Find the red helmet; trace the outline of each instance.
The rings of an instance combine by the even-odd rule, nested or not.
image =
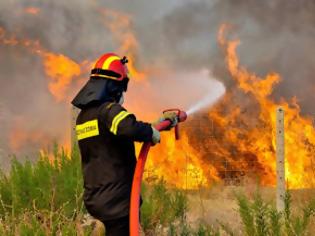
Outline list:
[[[121,58],[117,55],[113,53],[106,53],[99,58],[95,64],[95,65],[91,72],[91,77],[99,77],[107,79],[110,79],[118,81],[123,81],[124,79],[128,79],[128,69],[126,65],[125,65],[128,61],[126,57]]]

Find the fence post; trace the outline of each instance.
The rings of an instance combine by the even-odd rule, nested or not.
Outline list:
[[[284,111],[282,107],[278,107],[276,110],[276,171],[277,179],[276,196],[277,194],[276,204],[278,212],[283,211],[285,206],[284,201],[286,191],[285,172],[285,144],[284,115]]]

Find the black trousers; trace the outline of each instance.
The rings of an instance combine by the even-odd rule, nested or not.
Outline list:
[[[108,236],[129,236],[129,215],[124,217],[112,220],[103,221],[103,223],[105,227],[106,232],[105,235]]]

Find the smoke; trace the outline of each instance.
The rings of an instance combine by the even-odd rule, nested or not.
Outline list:
[[[216,80],[207,80],[212,84],[208,87],[213,88],[213,89],[207,93],[208,94],[198,101],[192,106],[187,110],[187,115],[189,116],[202,110],[202,109],[211,108],[212,105],[219,99],[223,96],[225,92],[225,88],[223,84],[220,82]]]
[[[223,84],[215,78],[208,69],[192,70],[187,70],[179,72],[172,70],[166,70],[165,68],[158,73],[152,71],[151,75],[150,82],[145,84],[139,83],[132,83],[126,96],[126,103],[127,107],[132,107],[133,111],[137,114],[139,119],[152,120],[157,118],[164,109],[171,108],[177,108],[185,111],[189,111],[190,114],[194,113],[198,110],[208,110],[225,92],[225,88]],[[141,91],[141,97],[139,97],[139,91]]]
[[[261,75],[271,71],[278,72],[283,79],[273,94],[274,98],[297,96],[304,113],[313,114],[315,109],[311,102],[315,97],[315,89],[313,76],[315,71],[314,42],[315,24],[315,3],[304,0],[287,1],[231,0],[221,1],[217,0],[151,1],[142,0],[130,2],[119,0],[102,1],[98,0],[40,1],[13,0],[0,2],[0,28],[4,29],[9,38],[27,39],[39,42],[42,48],[55,54],[63,54],[79,65],[85,62],[92,62],[104,52],[119,50],[123,52],[131,49],[122,50],[121,45],[126,35],[134,35],[137,41],[136,56],[136,65],[148,73],[151,84],[137,83],[131,84],[128,104],[137,112],[141,112],[133,98],[141,92],[148,95],[149,99],[140,102],[149,112],[151,119],[164,104],[170,101],[178,101],[175,87],[187,94],[186,99],[180,106],[187,106],[197,95],[202,93],[197,86],[189,90],[194,80],[198,81],[202,77],[199,72],[205,68],[213,72],[215,78],[220,78],[229,89],[234,83],[229,77],[224,64],[224,58],[216,39],[219,26],[223,23],[229,23],[242,42],[238,50],[243,65]],[[1,122],[0,151],[1,163],[8,161],[7,154],[13,153],[22,154],[29,154],[41,147],[41,140],[36,144],[36,139],[45,139],[45,144],[55,139],[64,143],[67,136],[70,119],[70,99],[78,90],[88,75],[88,69],[72,78],[64,92],[69,99],[59,102],[49,91],[49,77],[45,71],[42,58],[22,45],[8,45],[1,42],[0,47],[0,73],[1,77],[0,98],[0,118]],[[112,19],[101,12],[105,9],[119,13],[116,21],[123,21],[118,17],[126,17],[130,20],[127,26],[114,34],[108,26]],[[12,129],[29,134],[20,136],[25,141],[13,151],[10,141]],[[151,106],[158,98],[162,105]],[[189,80],[189,86],[182,85]],[[37,132],[35,138],[30,135]]]
[[[214,74],[220,78],[225,78],[225,84],[232,82],[225,74],[225,69],[221,69],[223,59],[217,48],[215,39],[218,27],[223,22],[231,24],[241,41],[239,52],[242,64],[261,75],[264,75],[271,71],[279,73],[283,79],[281,84],[275,91],[274,98],[297,96],[304,112],[314,113],[314,107],[310,101],[314,99],[314,59],[313,55],[315,51],[313,46],[315,25],[315,17],[313,13],[315,9],[315,3],[310,1],[260,1],[256,0],[242,1],[218,1],[210,3],[203,1],[195,1],[177,8],[164,19],[164,28],[165,36],[172,46],[168,51],[179,51],[179,62],[188,66],[195,67],[206,62],[213,66]],[[192,42],[187,45],[187,41]]]

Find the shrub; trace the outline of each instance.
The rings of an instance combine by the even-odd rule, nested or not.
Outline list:
[[[0,235],[90,235],[93,226],[83,226],[83,219],[86,212],[82,199],[83,189],[80,156],[77,148],[74,149],[70,157],[66,154],[64,150],[55,145],[53,155],[41,154],[35,164],[28,161],[22,163],[13,158],[10,171],[7,175],[0,171]],[[143,202],[141,210],[141,221],[143,230],[146,235],[219,236],[219,231],[214,229],[202,221],[189,224],[185,218],[188,211],[188,201],[186,193],[182,190],[169,188],[163,179],[151,185],[143,184]],[[289,191],[285,197],[285,211],[279,214],[272,203],[264,201],[258,191],[251,200],[242,194],[237,194],[238,210],[242,223],[242,235],[256,236],[269,235],[277,236],[284,235],[288,236],[305,235],[311,235],[310,222],[315,213],[315,201],[310,202],[303,208],[292,212],[292,199]],[[220,230],[226,235],[236,235],[230,227],[223,223],[219,223]]]
[[[296,215],[293,215],[291,209],[292,203],[291,196],[290,192],[287,192],[285,198],[285,208],[284,212],[278,212],[273,204],[264,202],[260,194],[256,193],[253,200],[249,200],[248,198],[241,194],[237,195],[238,204],[239,208],[238,210],[242,221],[244,233],[249,236],[256,236],[271,235],[276,236],[281,235],[294,236],[310,235],[310,221],[311,217],[315,215],[315,202],[313,201],[307,204],[304,208],[300,209]],[[302,215],[298,213],[302,212]]]
[[[1,235],[43,235],[60,233],[64,232],[68,235],[77,230],[76,226],[85,212],[82,200],[83,185],[81,171],[80,157],[77,149],[75,148],[70,158],[64,150],[55,145],[53,155],[44,154],[40,154],[38,161],[34,163],[27,161],[22,163],[13,158],[10,172],[6,176],[2,171],[0,175],[0,231]],[[90,231],[87,228],[86,232]]]

